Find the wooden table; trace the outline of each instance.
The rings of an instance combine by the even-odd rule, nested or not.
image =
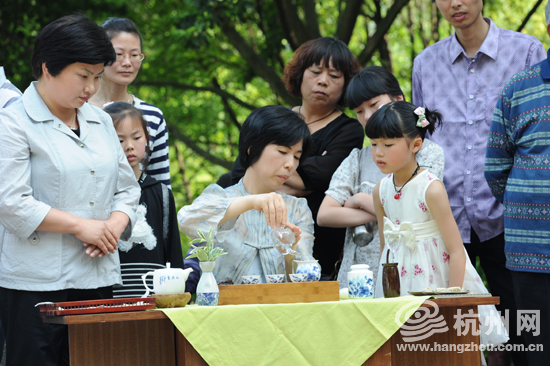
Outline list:
[[[139,312],[112,313],[51,317],[43,318],[47,322],[69,325],[70,362],[72,366],[100,366],[104,365],[133,366],[149,366],[153,365],[172,366],[200,366],[207,365],[199,354],[161,311],[143,311]],[[480,352],[469,352],[399,351],[398,345],[406,344],[399,330],[362,365],[366,366],[415,365],[444,366],[463,365],[481,365]],[[479,344],[479,337],[470,333],[459,337],[453,326],[455,321],[454,316],[460,308],[463,315],[471,309],[477,315],[477,305],[490,305],[499,303],[499,297],[465,297],[461,298],[445,298],[429,300],[436,303],[449,328],[446,333],[436,333],[424,340],[415,343],[421,345]]]

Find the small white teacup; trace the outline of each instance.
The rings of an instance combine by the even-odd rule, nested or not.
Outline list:
[[[259,275],[253,275],[249,276],[242,276],[242,283],[245,284],[258,284],[260,281],[261,276]]]
[[[285,274],[272,274],[270,275],[266,275],[266,279],[267,283],[282,283],[284,282]]]
[[[302,282],[307,282],[308,276],[307,274],[289,274],[290,280],[293,282],[297,282],[295,283]]]

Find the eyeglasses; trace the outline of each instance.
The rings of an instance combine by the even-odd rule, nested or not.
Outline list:
[[[145,54],[143,53],[134,53],[130,54],[116,53],[116,60],[117,62],[122,61],[127,57],[125,56],[129,56],[130,60],[130,61],[134,62],[141,61],[145,58]]]

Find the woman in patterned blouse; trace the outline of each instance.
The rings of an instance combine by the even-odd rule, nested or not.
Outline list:
[[[342,260],[337,278],[341,288],[347,288],[347,274],[352,264],[365,263],[373,269],[374,279],[376,284],[378,261],[380,250],[380,242],[372,198],[372,189],[384,176],[373,162],[369,148],[354,149],[338,168],[332,177],[329,188],[319,210],[317,219],[319,225],[328,227],[347,228]],[[392,101],[404,100],[403,94],[396,78],[386,69],[376,66],[370,66],[364,69],[351,80],[347,90],[346,99],[350,108],[354,110],[360,123],[364,126],[368,123],[370,116],[381,106]],[[416,158],[420,165],[434,173],[439,179],[443,178],[444,157],[442,148],[436,144],[426,139]],[[367,246],[358,246],[354,241],[354,227],[365,224],[369,225],[374,235],[372,240]]]

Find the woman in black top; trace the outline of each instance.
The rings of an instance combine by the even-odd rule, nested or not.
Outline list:
[[[350,80],[360,71],[360,65],[346,45],[342,42],[330,37],[323,37],[305,43],[297,49],[292,59],[286,66],[283,78],[287,89],[293,96],[302,98],[302,105],[293,107],[294,111],[302,115],[311,132],[314,143],[312,155],[299,164],[297,172],[290,177],[279,191],[296,196],[305,197],[316,221],[317,213],[333,174],[340,164],[354,148],[362,148],[364,135],[362,127],[358,121],[345,115],[336,106],[345,107],[345,92]],[[322,271],[322,280],[330,280],[334,271],[342,250],[345,237],[345,229],[326,228],[315,225],[315,238],[313,254],[319,261]],[[232,184],[238,183],[244,172],[239,171],[238,158],[232,172]]]

